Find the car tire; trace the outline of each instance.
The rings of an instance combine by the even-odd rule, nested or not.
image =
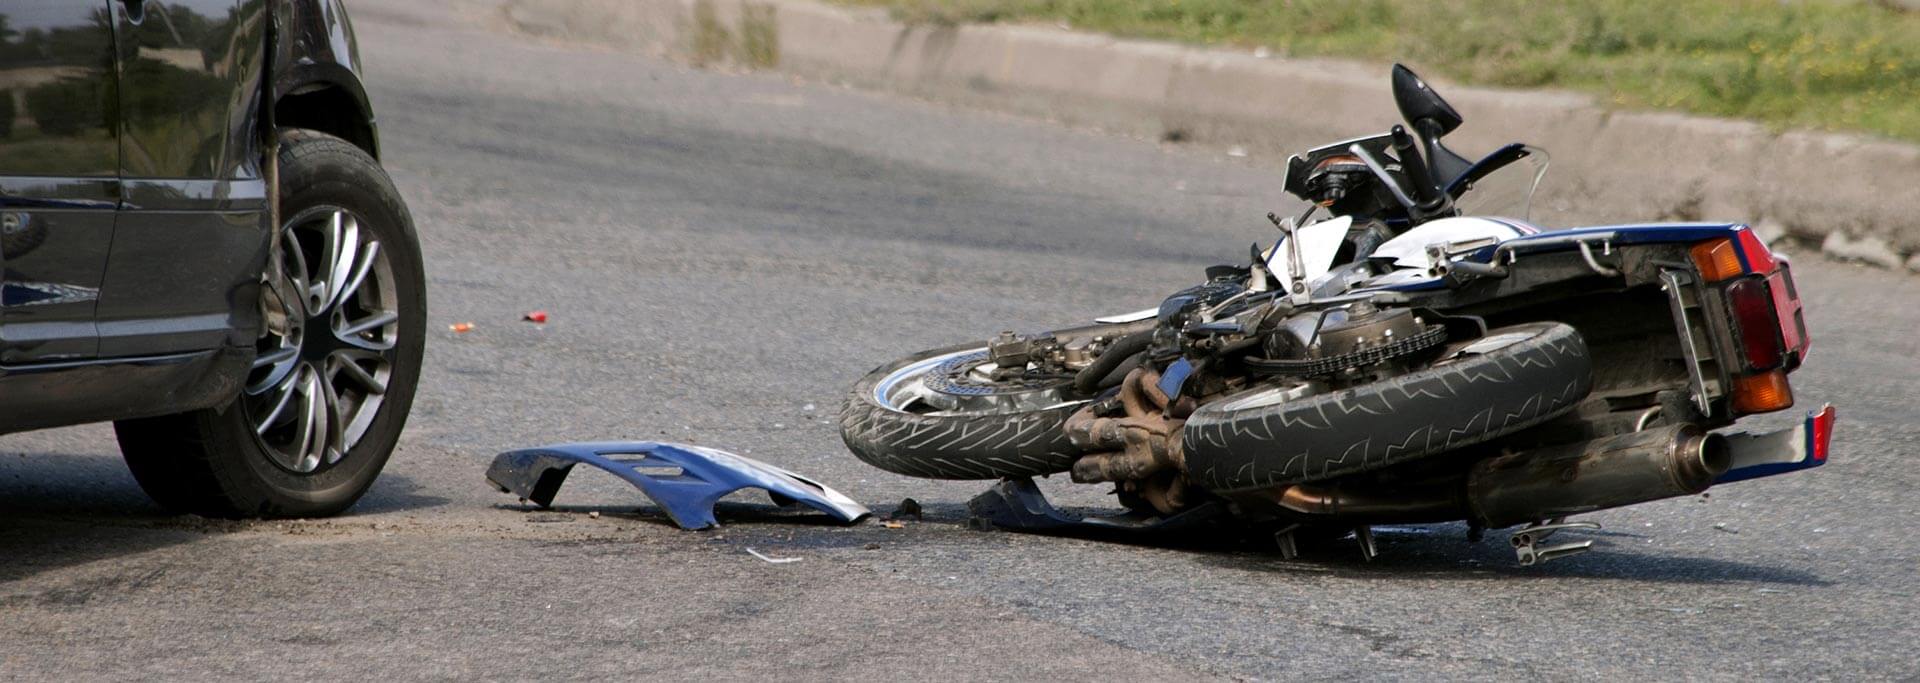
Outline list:
[[[235,400],[216,408],[114,423],[119,444],[136,481],[157,503],[172,511],[216,517],[311,517],[338,514],[360,499],[386,464],[404,427],[419,376],[427,315],[423,265],[411,217],[388,176],[368,153],[343,140],[312,130],[283,130],[279,149],[282,249],[268,258],[290,264],[261,288],[265,319],[254,366]],[[301,435],[328,439],[317,451]],[[346,272],[323,264],[348,263]]]

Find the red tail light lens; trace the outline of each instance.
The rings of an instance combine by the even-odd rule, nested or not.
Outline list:
[[[1732,316],[1735,321],[1749,367],[1754,370],[1769,370],[1780,366],[1784,360],[1785,348],[1781,335],[1779,318],[1775,310],[1773,294],[1765,278],[1753,277],[1736,282],[1727,287],[1726,294]]]

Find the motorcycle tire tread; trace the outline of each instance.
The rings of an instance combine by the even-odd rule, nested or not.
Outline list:
[[[1215,492],[1245,491],[1328,479],[1377,469],[1479,443],[1526,429],[1571,411],[1591,390],[1591,362],[1585,343],[1571,325],[1549,322],[1497,328],[1490,335],[1530,332],[1531,336],[1503,347],[1387,379],[1316,396],[1229,412],[1203,406],[1185,424],[1182,444],[1187,470],[1196,483]]]
[[[913,477],[956,480],[981,480],[1038,476],[1067,471],[1080,453],[1065,436],[1064,421],[1080,404],[1020,413],[943,416],[909,413],[883,406],[873,396],[874,387],[894,370],[924,359],[976,347],[977,343],[927,351],[879,367],[854,385],[839,414],[842,440],[859,459],[880,469]]]

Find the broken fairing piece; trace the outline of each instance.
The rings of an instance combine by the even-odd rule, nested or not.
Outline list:
[[[657,504],[683,529],[703,529],[719,525],[712,510],[719,499],[742,488],[764,488],[776,504],[804,504],[850,524],[870,515],[868,509],[840,493],[798,474],[730,452],[690,445],[656,442],[600,442],[555,445],[500,453],[489,468],[486,477],[503,492],[518,495],[542,507],[549,507],[570,470],[577,464],[587,464],[605,470],[634,485]]]

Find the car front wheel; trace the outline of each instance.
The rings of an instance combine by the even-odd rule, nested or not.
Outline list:
[[[230,404],[212,409],[115,423],[117,438],[134,477],[149,495],[169,510],[221,517],[305,517],[338,514],[366,493],[394,449],[412,402],[420,370],[426,315],[423,266],[411,218],[387,175],[369,155],[344,140],[305,129],[282,133],[280,151],[282,226],[260,301],[264,322],[255,360],[241,392]]]

